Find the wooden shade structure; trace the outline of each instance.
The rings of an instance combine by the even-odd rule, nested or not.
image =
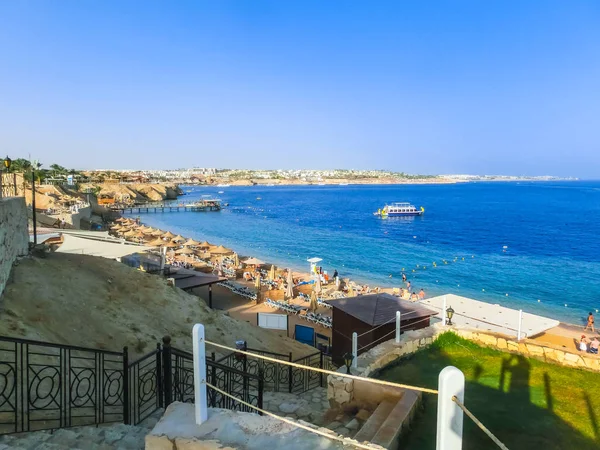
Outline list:
[[[438,313],[419,304],[404,300],[389,294],[383,293],[326,301],[333,307],[332,357],[334,362],[343,364],[343,354],[352,351],[352,342],[345,337],[355,332],[359,335],[358,344],[360,354],[381,343],[394,338],[396,312],[401,311],[401,332],[429,327],[430,318]]]
[[[171,238],[175,237],[175,235],[169,231],[162,233],[162,237],[167,239],[171,239]]]
[[[190,238],[190,239],[183,243],[184,246],[193,246],[195,247],[200,245],[200,243]]]
[[[175,251],[176,254],[183,255],[189,255],[194,254],[194,251],[191,249],[187,247],[185,247]]]
[[[171,241],[178,243],[182,243],[186,241],[186,238],[185,238],[180,235],[178,235],[172,238],[171,237]]]

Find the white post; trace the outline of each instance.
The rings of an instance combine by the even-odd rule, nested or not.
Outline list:
[[[400,343],[400,339],[401,317],[401,313],[402,312],[398,311],[396,313],[396,334],[395,341],[396,343]]]
[[[522,319],[522,310],[519,310],[518,328],[517,340],[521,340]]]
[[[464,375],[458,368],[451,366],[447,366],[439,373],[438,390],[437,433],[436,446],[436,450],[462,450],[463,420],[463,412],[452,399],[454,395],[460,402],[464,404],[464,398],[465,380]]]
[[[443,296],[443,302],[442,319],[442,325],[445,326],[446,324],[446,296]]]
[[[205,335],[204,326],[201,324],[195,324],[193,328],[193,356],[194,378],[195,400],[195,416],[196,424],[200,425],[207,420],[207,400],[206,373],[206,362]]]
[[[358,336],[356,332],[353,332],[352,337],[352,351],[353,359],[352,366],[353,368],[357,368],[358,347],[357,343],[358,339]]]

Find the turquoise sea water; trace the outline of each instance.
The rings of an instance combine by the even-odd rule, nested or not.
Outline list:
[[[247,187],[183,187],[193,191],[179,200],[189,203],[207,194],[218,196],[230,205],[219,213],[182,213],[144,214],[140,217],[144,223],[194,238],[232,247],[241,254],[255,256],[280,265],[307,271],[309,266],[305,259],[315,256],[322,257],[324,269],[375,286],[399,286],[403,268],[416,290],[424,288],[428,295],[453,293],[535,313],[574,323],[581,323],[588,312],[600,308],[600,182],[515,182],[511,183],[473,183],[450,185]],[[427,209],[423,217],[378,219],[371,214],[387,202],[407,201]]]

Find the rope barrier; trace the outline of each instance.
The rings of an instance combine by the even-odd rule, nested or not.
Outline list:
[[[245,351],[233,348],[220,344],[215,343],[211,341],[205,340],[206,344],[210,345],[233,352],[260,359],[299,368],[344,378],[347,378],[360,381],[370,382],[370,383],[416,391],[434,394],[438,394],[438,391],[434,389],[413,386],[376,379],[341,373],[319,368],[307,366],[291,362],[268,357],[269,356],[260,355]]]
[[[456,396],[452,396],[452,399],[467,416],[490,438],[500,449],[505,450],[509,450],[499,439],[478,420],[464,405],[460,402]]]
[[[262,409],[235,397],[205,381],[203,381],[206,385],[208,387],[223,395],[224,395],[247,407],[251,408],[263,414],[274,418],[294,426],[324,437],[341,442],[348,445],[367,450],[372,450],[378,448],[373,446],[363,444],[356,442],[351,442],[339,436],[321,431],[293,421]]]
[[[358,335],[357,337],[359,338],[385,325],[392,323],[396,321],[396,317],[394,315],[394,318],[378,326],[363,333]],[[417,312],[419,311],[414,310],[407,313],[401,314],[401,318],[404,318],[409,315]]]
[[[366,345],[361,347],[358,349],[359,351],[364,349],[367,347],[372,346],[378,342],[384,339],[388,336],[392,334],[395,334],[396,330],[395,329],[390,332],[382,337]],[[430,320],[430,317],[428,316],[410,324],[410,326],[414,325],[427,320]]]

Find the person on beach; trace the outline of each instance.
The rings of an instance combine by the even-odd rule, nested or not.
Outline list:
[[[591,331],[594,332],[594,317],[592,312],[589,312],[589,314],[587,320],[587,324],[584,329],[584,331],[588,330],[588,328],[591,328]]]
[[[413,291],[411,295],[410,299],[414,301],[418,300],[418,295]]]
[[[335,280],[337,279],[339,275],[337,269],[335,269],[333,275],[333,279]]]
[[[411,284],[409,280],[407,283],[407,289],[409,292],[411,288]]]
[[[421,299],[421,300],[425,298],[425,293],[423,289],[420,289],[419,295],[419,299]]]
[[[587,347],[588,341],[585,335],[582,335],[579,344],[579,350],[583,352],[587,352]]]
[[[598,354],[599,349],[600,345],[600,342],[597,337],[593,337],[595,338],[590,342],[589,348],[589,352],[593,354]]]

